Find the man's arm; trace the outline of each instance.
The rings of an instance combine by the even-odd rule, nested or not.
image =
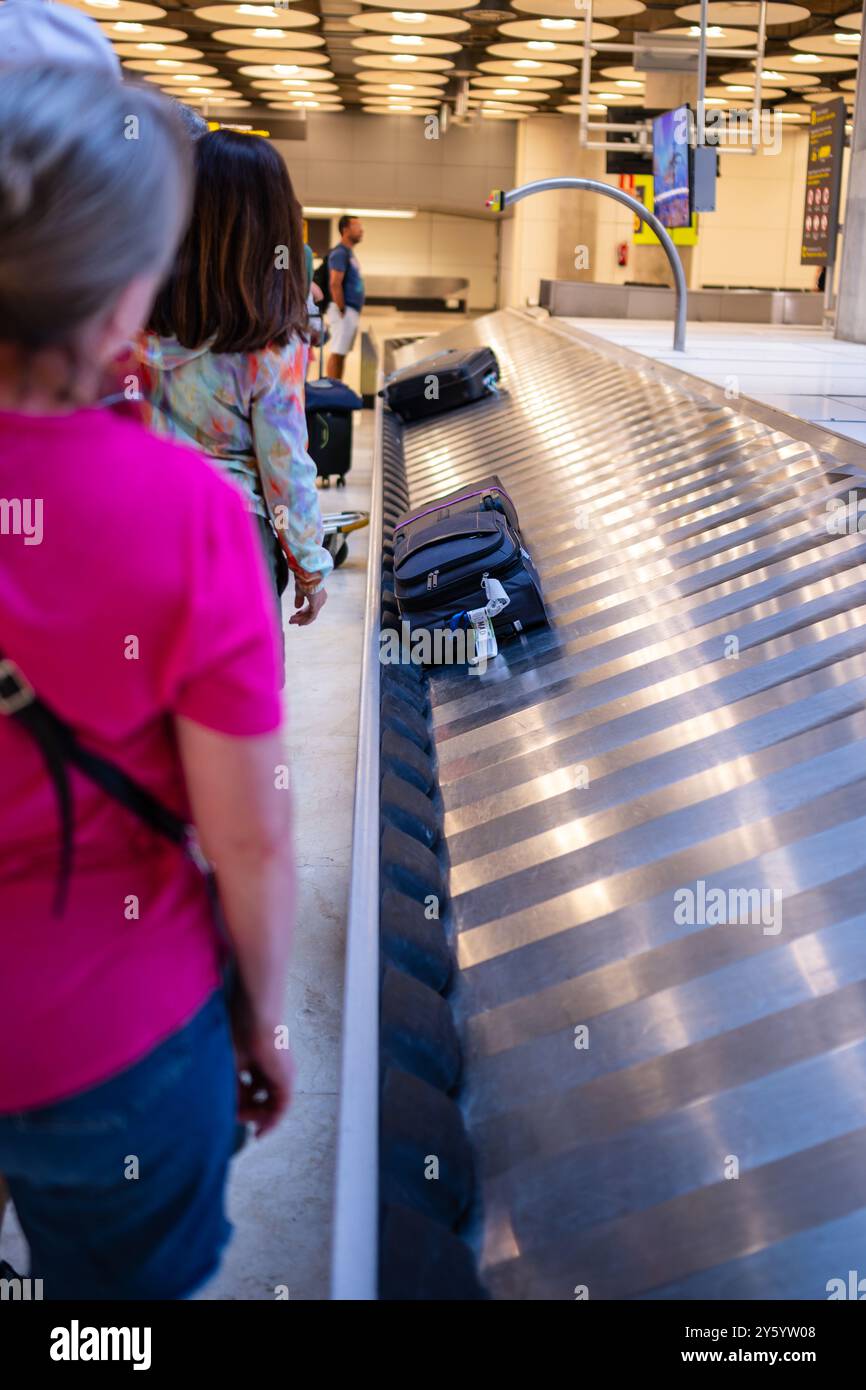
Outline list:
[[[333,302],[335,302],[341,314],[345,311],[345,303],[343,285],[345,272],[333,269],[330,269],[330,292]]]

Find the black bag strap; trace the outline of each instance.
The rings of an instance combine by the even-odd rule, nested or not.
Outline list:
[[[18,667],[0,653],[0,716],[8,717],[29,733],[39,748],[57,795],[61,835],[57,886],[54,911],[60,916],[65,906],[72,867],[74,811],[67,765],[73,765],[108,796],[128,810],[155,833],[168,840],[188,855],[206,878],[212,872],[199,847],[191,826],[127,773],[108,759],[82,746],[71,726],[41,700]]]

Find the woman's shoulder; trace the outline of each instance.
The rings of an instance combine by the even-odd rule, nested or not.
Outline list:
[[[198,450],[154,433],[142,422],[128,418],[115,411],[106,411],[104,422],[107,432],[105,442],[112,459],[112,470],[123,470],[122,492],[129,498],[136,496],[139,506],[149,502],[154,509],[170,508],[175,512],[196,509],[206,499],[209,505],[219,505],[222,498],[226,507],[233,506],[238,490],[218,467]]]
[[[245,360],[244,371],[251,401],[273,393],[279,393],[303,383],[305,371],[304,344],[299,335],[293,335],[285,345],[270,344],[244,355]]]

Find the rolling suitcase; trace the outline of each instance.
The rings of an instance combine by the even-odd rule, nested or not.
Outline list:
[[[457,408],[496,393],[500,367],[492,349],[485,347],[471,350],[448,349],[392,374],[386,379],[381,394],[392,411],[406,421],[417,420]]]
[[[547,622],[538,575],[519,533],[506,515],[494,510],[472,510],[449,515],[397,540],[394,549],[395,595],[401,617],[408,621],[412,630],[467,626],[473,611],[483,609],[489,601],[485,581],[494,580],[501,586],[507,603],[491,619],[495,632],[508,635]]]
[[[395,544],[401,539],[459,512],[483,510],[496,511],[504,515],[515,530],[519,532],[520,526],[516,508],[497,475],[489,475],[483,479],[446,495],[424,503],[401,515],[394,524],[394,538]]]
[[[352,435],[352,412],[363,408],[361,398],[341,381],[324,377],[307,383],[305,404],[308,433],[308,451],[317,466],[317,472],[323,487],[329,487],[331,476],[336,475],[338,487],[345,486],[345,476],[351,465]]]

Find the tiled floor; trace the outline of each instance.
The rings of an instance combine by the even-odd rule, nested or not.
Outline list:
[[[348,558],[329,580],[327,603],[315,625],[305,629],[287,626],[292,604],[284,597],[287,668],[286,703],[286,745],[295,801],[298,884],[297,925],[285,1010],[297,1072],[294,1104],[276,1134],[247,1148],[235,1163],[228,1205],[236,1232],[220,1273],[201,1296],[210,1299],[273,1300],[276,1285],[287,1285],[291,1300],[327,1299],[329,1290],[331,1222],[339,1077],[345,929],[350,869],[360,659],[369,531],[351,534]],[[355,415],[353,461],[346,488],[321,491],[321,510],[369,509],[373,427],[371,410]]]
[[[859,442],[866,442],[866,346],[835,339],[831,332],[812,327],[730,323],[688,323],[685,353],[672,351],[672,323],[659,321],[567,318],[560,320],[720,386],[732,394],[750,398]]]

